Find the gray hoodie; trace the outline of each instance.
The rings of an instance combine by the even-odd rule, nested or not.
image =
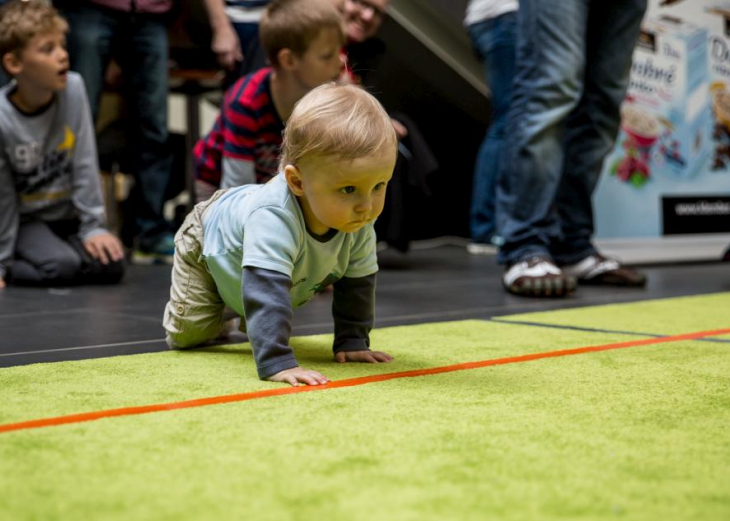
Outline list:
[[[103,198],[100,182],[94,130],[83,80],[78,74],[69,71],[66,90],[57,93],[52,103],[33,114],[26,114],[11,103],[9,96],[16,87],[15,81],[0,89],[0,277],[4,277],[13,257],[19,221],[21,217],[31,217],[47,221],[78,218],[80,222],[79,237],[83,240],[106,231]]]

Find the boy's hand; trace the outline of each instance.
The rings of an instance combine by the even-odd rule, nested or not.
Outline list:
[[[300,383],[308,385],[324,385],[330,381],[328,378],[317,372],[312,370],[308,370],[301,367],[296,367],[281,371],[267,378],[268,381],[288,383],[294,386],[298,386]]]
[[[392,361],[394,357],[384,352],[363,350],[361,351],[341,351],[335,354],[335,361],[339,363],[351,362],[372,363],[387,363]]]
[[[86,250],[93,258],[98,260],[105,265],[112,261],[118,261],[124,258],[124,254],[123,247],[120,240],[110,233],[101,233],[90,238],[84,241],[84,246]]]
[[[233,70],[237,62],[243,61],[243,55],[241,51],[239,39],[230,23],[223,25],[213,32],[213,38],[211,44],[211,49],[216,55],[219,64],[224,68],[228,70]]]
[[[398,140],[401,140],[408,136],[408,131],[406,127],[399,121],[395,119],[391,118],[391,122],[394,129],[396,133]]]

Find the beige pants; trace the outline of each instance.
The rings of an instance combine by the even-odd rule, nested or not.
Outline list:
[[[225,305],[219,294],[215,283],[202,257],[203,236],[204,232],[202,222],[203,216],[208,207],[226,192],[222,190],[215,193],[210,199],[196,205],[184,221],[174,238],[175,248],[170,297],[165,309],[163,323],[166,333],[166,341],[170,348],[184,348],[193,347],[215,338],[221,333],[223,326]]]

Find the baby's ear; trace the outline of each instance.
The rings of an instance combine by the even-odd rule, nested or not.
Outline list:
[[[301,173],[296,166],[292,165],[287,165],[284,169],[285,178],[290,189],[295,195],[300,196],[304,194],[302,183],[302,178]]]

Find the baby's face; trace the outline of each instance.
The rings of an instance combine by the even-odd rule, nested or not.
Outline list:
[[[299,170],[302,181],[302,195],[299,196],[308,227],[314,234],[323,234],[332,229],[350,233],[355,232],[376,219],[383,210],[387,183],[391,179],[396,156],[392,146],[373,157],[366,157],[353,160],[337,160],[325,158],[304,159]]]

